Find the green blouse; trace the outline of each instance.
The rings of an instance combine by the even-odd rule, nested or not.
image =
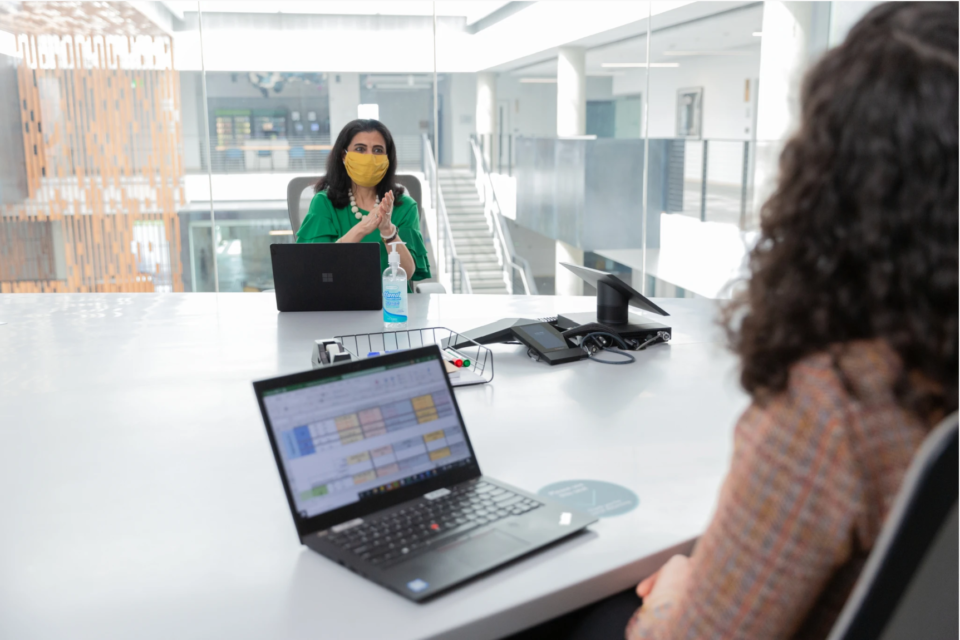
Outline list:
[[[343,208],[335,208],[325,192],[319,192],[312,199],[307,216],[305,217],[297,234],[297,243],[336,242],[359,222],[349,205]],[[391,220],[396,226],[400,236],[414,260],[415,269],[410,281],[427,279],[431,277],[430,267],[420,228],[418,207],[413,199],[404,194],[395,202]],[[386,270],[388,266],[387,249],[382,241],[379,229],[374,230],[360,241],[380,243],[380,253],[381,271]],[[361,209],[362,214],[369,213]]]

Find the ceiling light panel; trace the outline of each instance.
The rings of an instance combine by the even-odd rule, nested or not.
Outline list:
[[[600,67],[607,68],[675,68],[680,66],[680,64],[675,62],[656,63],[638,62],[619,62],[615,63],[602,63]]]
[[[664,51],[662,55],[669,57],[682,57],[705,56],[747,56],[756,55],[756,50],[754,51]]]

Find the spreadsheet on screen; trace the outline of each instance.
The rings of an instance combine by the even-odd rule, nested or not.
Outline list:
[[[433,477],[451,467],[469,463],[472,459],[440,362],[435,357],[417,360],[264,392],[264,403],[282,458],[284,470],[298,510],[304,517],[311,517],[358,501],[363,498]]]

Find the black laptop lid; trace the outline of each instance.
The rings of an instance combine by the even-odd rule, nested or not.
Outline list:
[[[301,537],[480,475],[480,471],[437,346],[436,345],[326,367],[253,383],[297,531]]]
[[[378,243],[309,243],[305,244],[272,244],[270,247],[278,311],[335,311],[382,310],[381,272],[380,267],[380,247]]]

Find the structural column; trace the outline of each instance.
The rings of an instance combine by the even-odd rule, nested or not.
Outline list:
[[[496,115],[497,111],[497,94],[496,90],[497,74],[489,72],[477,73],[476,110],[476,132],[479,139],[483,141],[484,155],[488,169],[493,170],[493,159],[497,158],[496,148],[498,143],[497,136],[498,131]]]
[[[577,47],[564,47],[558,51],[557,96],[557,138],[586,135],[586,96],[585,49]],[[583,266],[584,260],[584,251],[557,239],[556,250],[555,291],[557,295],[583,295],[583,281],[559,263],[565,262]]]
[[[358,107],[360,103],[360,82],[358,73],[340,73],[329,75],[328,87],[331,137],[331,144],[335,141],[338,135],[345,125],[358,117]]]
[[[585,49],[577,47],[565,47],[559,49],[557,61],[558,65],[557,82],[557,137],[583,136],[586,132],[586,87],[585,64]]]

